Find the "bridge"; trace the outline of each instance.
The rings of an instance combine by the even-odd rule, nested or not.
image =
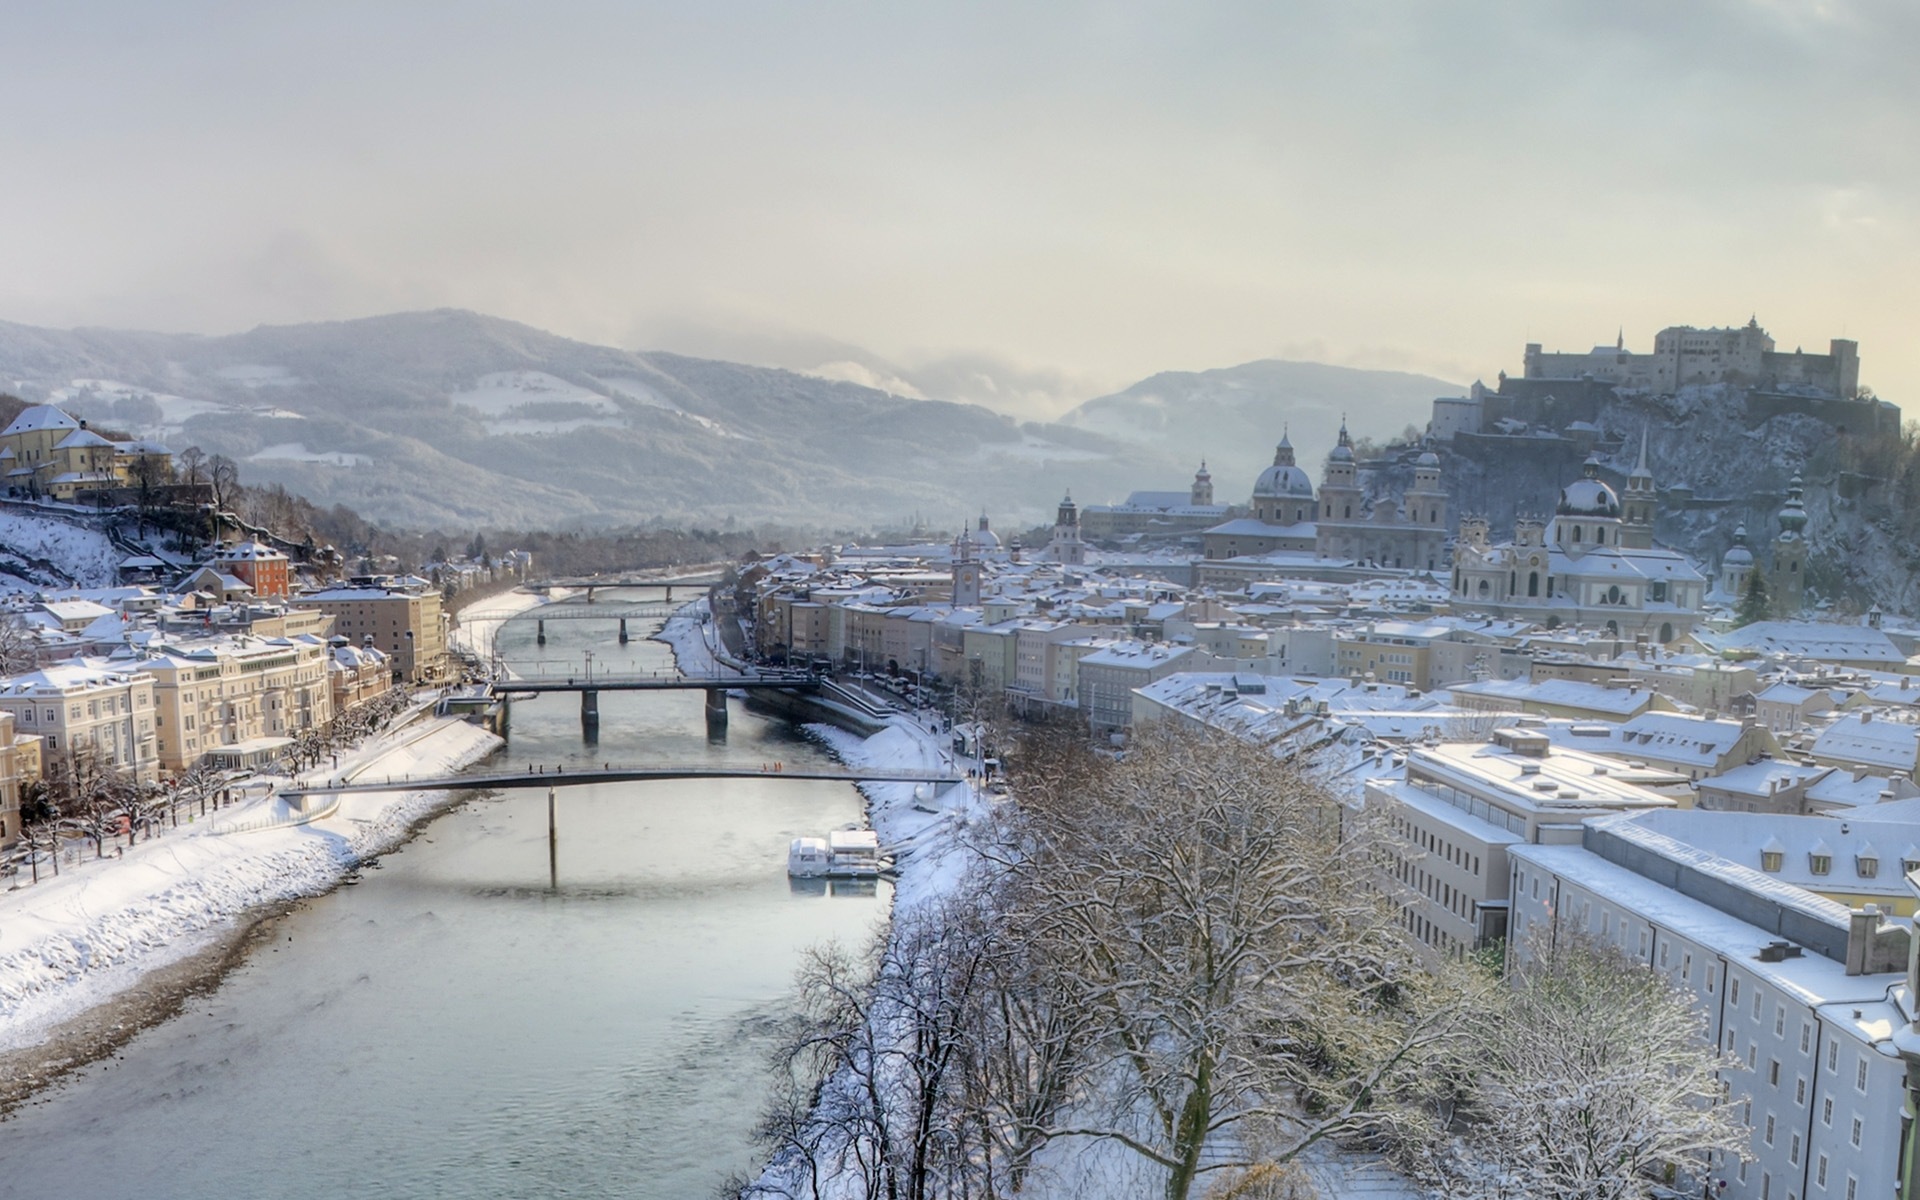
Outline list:
[[[549,869],[551,887],[558,888],[557,790],[562,787],[602,783],[630,783],[668,780],[752,778],[795,781],[926,783],[936,785],[958,785],[969,781],[955,772],[817,767],[786,769],[783,764],[753,768],[733,766],[648,765],[571,768],[559,763],[551,772],[538,767],[523,771],[420,777],[386,777],[381,781],[297,783],[279,794],[296,809],[305,809],[305,797],[402,790],[452,790],[474,788],[498,790],[547,789]]]
[[[557,577],[524,583],[522,587],[533,590],[545,590],[555,588],[579,589],[585,591],[588,603],[592,603],[593,591],[600,589],[661,589],[667,600],[671,600],[673,588],[706,590],[718,585],[722,580],[722,573],[716,571],[669,577],[639,574],[629,575],[604,575],[573,577]]]
[[[521,693],[676,690],[710,690],[757,689],[816,690],[824,685],[823,677],[807,672],[794,671],[764,671],[748,674],[693,676],[664,673],[637,676],[605,674],[571,676],[545,675],[502,677],[491,680],[487,686],[493,694]]]
[[[434,776],[387,776],[377,781],[297,783],[281,790],[282,798],[315,795],[336,795],[404,790],[509,789],[553,788],[601,783],[628,783],[686,779],[723,779],[756,778],[795,781],[820,781],[854,783],[919,783],[953,785],[967,782],[966,776],[949,771],[815,767],[789,769],[782,766],[608,765],[601,768],[560,766],[549,769],[530,768],[523,771]]]
[[[559,692],[578,692],[581,697],[581,720],[591,739],[599,724],[598,698],[601,691],[705,691],[705,714],[710,737],[723,737],[727,722],[727,694],[734,689],[755,690],[817,691],[827,684],[823,677],[800,671],[764,671],[739,674],[690,676],[668,673],[644,675],[593,674],[497,677],[487,682],[488,693],[509,705],[513,696]]]

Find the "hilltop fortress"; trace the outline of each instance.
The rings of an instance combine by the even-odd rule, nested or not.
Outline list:
[[[1860,361],[1857,342],[1831,338],[1825,354],[1777,351],[1775,341],[1753,318],[1744,326],[1719,328],[1669,327],[1656,334],[1652,353],[1629,352],[1622,333],[1614,344],[1580,352],[1548,352],[1538,342],[1525,345],[1522,377],[1500,375],[1496,390],[1477,382],[1466,396],[1435,399],[1430,435],[1448,443],[1463,435],[1511,435],[1548,430],[1579,436],[1616,392],[1669,396],[1688,388],[1722,385],[1743,390],[1751,425],[1785,413],[1803,413],[1849,433],[1898,432],[1900,408],[1863,392],[1859,384]]]

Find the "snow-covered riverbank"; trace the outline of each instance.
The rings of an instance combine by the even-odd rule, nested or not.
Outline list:
[[[97,862],[88,850],[56,878],[43,866],[40,883],[0,894],[0,1049],[15,1049],[44,1041],[61,1023],[134,987],[146,976],[233,935],[246,915],[266,906],[327,891],[364,860],[395,847],[420,818],[449,803],[449,792],[385,792],[346,796],[332,816],[309,824],[222,835],[220,829],[270,816],[279,801],[263,798],[175,828]],[[501,745],[499,738],[461,720],[428,717],[427,723],[390,733],[341,758],[340,772],[445,773],[476,761]]]

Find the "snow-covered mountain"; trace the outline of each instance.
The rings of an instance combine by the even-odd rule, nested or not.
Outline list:
[[[847,379],[656,352],[636,352],[576,342],[508,321],[450,309],[204,337],[87,329],[63,331],[0,323],[0,390],[58,403],[101,424],[234,457],[248,482],[277,482],[322,504],[345,503],[377,522],[416,526],[603,524],[662,518],[672,522],[787,522],[861,528],[919,513],[944,526],[985,508],[1008,525],[1044,518],[1067,488],[1085,503],[1120,498],[1135,488],[1184,488],[1201,454],[1211,457],[1223,499],[1242,499],[1287,419],[1304,447],[1330,443],[1341,411],[1352,411],[1356,432],[1383,436],[1424,415],[1422,404],[1451,386],[1415,376],[1292,363],[1260,363],[1194,375],[1163,375],[1079,408],[1063,423],[1025,422],[984,406],[944,399],[928,374],[906,397]]]
[[[1434,397],[1461,394],[1461,386],[1430,377],[1399,372],[1362,370],[1307,362],[1264,360],[1221,369],[1157,374],[1122,391],[1086,402],[1062,417],[1062,423],[1132,445],[1157,448],[1184,466],[1187,478],[1204,457],[1215,480],[1216,498],[1223,502],[1245,503],[1256,475],[1272,462],[1275,445],[1285,430],[1296,448],[1297,459],[1317,481],[1325,455],[1334,445],[1342,416],[1348,419],[1352,436],[1384,440],[1410,425],[1425,430]]]
[[[623,523],[659,517],[675,522],[778,521],[860,527],[917,512],[955,523],[986,505],[1008,519],[1040,516],[1068,485],[1094,491],[1128,488],[1154,472],[1155,454],[1069,427],[1019,422],[977,406],[903,397],[851,382],[657,352],[639,353],[571,341],[515,323],[466,312],[443,310],[203,337],[96,330],[57,331],[0,323],[0,387],[30,400],[51,400],[99,423],[236,458],[247,482],[277,481],[321,503],[347,503],[375,521],[408,525]]]

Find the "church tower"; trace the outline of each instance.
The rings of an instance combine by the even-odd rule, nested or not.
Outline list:
[[[952,603],[957,607],[977,606],[981,602],[982,590],[982,564],[976,556],[974,541],[963,524],[961,532],[953,545],[951,566],[952,586]]]
[[[1797,473],[1790,480],[1787,499],[1778,515],[1779,530],[1774,540],[1769,586],[1775,613],[1787,617],[1798,616],[1805,604],[1806,539],[1805,534],[1808,518],[1803,501],[1802,477]]]
[[[1068,492],[1058,508],[1056,522],[1049,548],[1049,555],[1054,562],[1066,565],[1080,566],[1085,564],[1085,546],[1081,539],[1077,508]]]
[[[1736,602],[1745,596],[1754,567],[1754,557],[1747,544],[1747,529],[1743,522],[1735,531],[1733,546],[1722,556],[1718,589],[1724,596],[1732,598]]]
[[[1214,502],[1212,478],[1203,459],[1194,478],[1190,494],[1190,503],[1195,507],[1212,506]]]
[[[1651,549],[1653,544],[1653,524],[1657,508],[1657,493],[1653,477],[1647,462],[1648,432],[1644,426],[1638,461],[1628,479],[1622,499],[1622,512],[1620,544],[1628,549]]]
[[[1321,488],[1321,520],[1337,522],[1366,519],[1362,508],[1362,494],[1357,482],[1355,457],[1346,423],[1343,417],[1335,447],[1329,454]]]

